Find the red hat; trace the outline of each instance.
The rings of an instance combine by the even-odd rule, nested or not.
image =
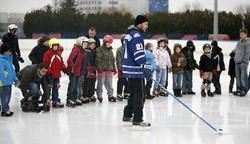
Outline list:
[[[105,35],[103,39],[103,43],[106,44],[106,42],[112,43],[113,41],[113,40],[112,36],[108,35]]]

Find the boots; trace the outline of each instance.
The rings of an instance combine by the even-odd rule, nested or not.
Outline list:
[[[207,90],[207,94],[209,97],[213,97],[213,93],[209,90]]]
[[[204,97],[206,97],[206,94],[204,88],[201,92],[201,96]]]
[[[182,97],[181,90],[182,89],[174,89],[173,92],[174,90],[174,95],[177,97]]]
[[[221,88],[216,88],[214,92],[212,93],[215,94],[221,94]]]

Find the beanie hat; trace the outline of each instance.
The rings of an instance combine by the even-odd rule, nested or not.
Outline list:
[[[214,39],[211,43],[211,45],[216,47],[217,45],[218,47],[218,42],[215,40]]]
[[[40,40],[41,43],[45,43],[43,42],[50,40],[50,37],[46,35],[44,35]]]
[[[141,15],[138,15],[135,20],[135,26],[137,26],[139,24],[146,22],[148,22],[148,20],[145,16]]]
[[[192,40],[188,40],[186,45],[189,46],[194,46],[193,41]]]
[[[4,42],[1,46],[0,50],[2,55],[3,54],[5,54],[3,53],[10,50],[10,49],[9,45],[5,43]]]

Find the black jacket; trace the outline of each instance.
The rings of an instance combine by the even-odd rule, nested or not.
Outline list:
[[[191,49],[187,46],[182,49],[182,53],[185,55],[186,61],[186,67],[185,65],[184,70],[194,70],[196,68],[198,69],[199,67],[195,59],[194,60],[194,56],[193,54],[195,50],[195,49],[194,45],[192,49]]]
[[[100,41],[98,37],[96,35],[94,38],[96,42],[96,48],[98,48],[102,45],[100,45]],[[89,34],[88,33],[86,37],[89,38],[90,38]]]
[[[169,56],[173,55],[171,53],[171,52],[170,48],[167,46],[166,49],[168,52]]]
[[[97,71],[94,69],[96,69],[95,58],[96,56],[95,51],[90,49],[91,48],[86,48],[85,51],[85,56],[83,64],[83,74],[86,75],[87,75],[88,69],[89,71],[91,67],[92,71],[93,72]]]
[[[235,76],[235,63],[234,59],[235,55],[235,50],[233,50],[230,54],[230,58],[228,71],[228,75],[236,77]]]
[[[21,55],[20,52],[18,41],[18,37],[15,35],[10,34],[12,33],[8,33],[4,35],[3,34],[2,42],[8,44],[10,46],[11,50],[11,51],[13,55],[14,56],[18,55],[19,56]]]
[[[45,53],[49,48],[40,43],[41,44],[39,44],[33,48],[29,55],[29,59],[31,60],[32,64],[38,64],[43,62],[43,57]]]
[[[203,54],[200,58],[200,60],[199,64],[200,68],[198,68],[204,72],[214,72],[212,71],[216,69],[216,64],[213,58],[212,57],[211,53],[209,57],[207,54]]]
[[[24,97],[27,98],[30,96],[28,90],[28,84],[31,83],[35,83],[42,86],[43,91],[44,93],[43,95],[45,99],[46,100],[50,98],[48,87],[47,83],[46,76],[43,76],[43,77],[38,74],[38,69],[37,65],[31,65],[27,66],[17,73],[17,76],[20,81],[20,85],[19,86],[21,90]]]
[[[215,61],[216,67],[216,69],[218,64],[220,68],[220,70],[217,69],[217,71],[224,71],[225,69],[224,56],[222,52],[222,49],[220,47],[216,46],[214,48],[213,46],[212,53],[212,57],[213,57]]]

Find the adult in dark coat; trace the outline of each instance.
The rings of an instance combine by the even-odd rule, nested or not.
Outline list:
[[[215,40],[213,40],[211,44],[212,48],[212,56],[215,61],[216,67],[216,76],[213,76],[212,83],[214,84],[215,90],[213,93],[214,94],[221,94],[221,89],[220,78],[221,72],[225,70],[224,55],[223,57],[222,49],[218,46],[218,42]]]
[[[94,27],[90,27],[88,31],[88,34],[86,36],[87,38],[91,38],[95,39],[96,43],[96,48],[99,48],[100,46],[100,41],[98,37],[96,35],[96,29]]]
[[[43,57],[45,53],[49,48],[48,46],[50,38],[48,37],[50,36],[45,35],[38,40],[38,45],[33,48],[29,55],[29,59],[31,60],[32,64],[38,64],[43,62]]]
[[[4,35],[3,34],[2,42],[8,44],[10,46],[13,57],[13,64],[15,68],[15,70],[17,73],[20,69],[20,66],[18,61],[19,61],[23,63],[24,61],[22,57],[21,56],[21,55],[18,42],[17,31],[18,27],[14,24],[12,24],[8,26],[8,33]]]

